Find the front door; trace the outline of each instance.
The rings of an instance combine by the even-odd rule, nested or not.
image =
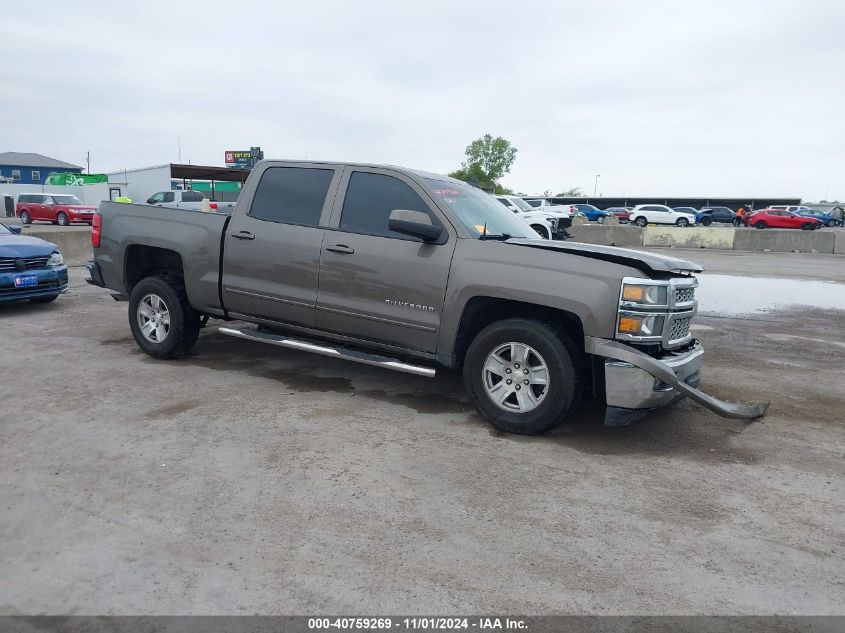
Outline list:
[[[350,168],[344,176],[329,228],[326,232],[321,255],[317,317],[318,328],[372,341],[427,352],[435,352],[450,265],[456,242],[456,235],[420,186],[404,175],[388,169],[370,168]],[[432,222],[445,228],[440,244],[432,244],[388,230],[388,217],[396,208],[428,213]]]
[[[287,163],[283,166],[267,163],[261,172],[250,177],[250,182],[258,181],[254,191],[244,190],[241,195],[247,199],[253,194],[250,209],[237,208],[226,230],[223,281],[223,301],[228,311],[234,314],[311,327],[315,326],[315,311],[321,246],[342,169],[334,166]]]

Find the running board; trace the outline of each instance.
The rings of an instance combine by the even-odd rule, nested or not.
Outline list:
[[[325,356],[342,359],[415,375],[431,378],[435,377],[436,369],[410,364],[393,358],[350,349],[334,347],[325,344],[273,334],[252,329],[243,329],[222,326],[217,329],[222,334],[253,341],[265,343],[291,349],[309,352]]]

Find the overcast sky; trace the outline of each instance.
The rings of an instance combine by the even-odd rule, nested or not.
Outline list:
[[[486,133],[507,138],[518,148],[517,162],[502,183],[527,194],[578,186],[591,195],[597,173],[600,195],[800,196],[807,200],[845,198],[845,1],[673,2],[390,1],[242,2],[76,2],[59,6],[3,1],[0,22],[0,151],[32,151],[82,165],[89,149],[93,173],[178,161],[178,138],[183,162],[223,164],[225,150],[261,145],[267,158],[326,159],[399,164],[443,173],[459,167],[467,143]]]

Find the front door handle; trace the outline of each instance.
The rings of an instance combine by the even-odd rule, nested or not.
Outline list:
[[[256,236],[252,233],[247,231],[242,231],[232,234],[234,238],[242,240],[254,240]]]
[[[337,253],[346,254],[350,254],[354,253],[354,248],[348,246],[344,244],[335,244],[337,245],[327,246],[326,250]]]

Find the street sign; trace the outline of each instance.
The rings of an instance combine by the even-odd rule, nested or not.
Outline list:
[[[258,161],[264,159],[264,154],[259,147],[251,147],[250,150],[227,150],[225,153],[225,163],[226,167],[245,169],[252,169]]]

